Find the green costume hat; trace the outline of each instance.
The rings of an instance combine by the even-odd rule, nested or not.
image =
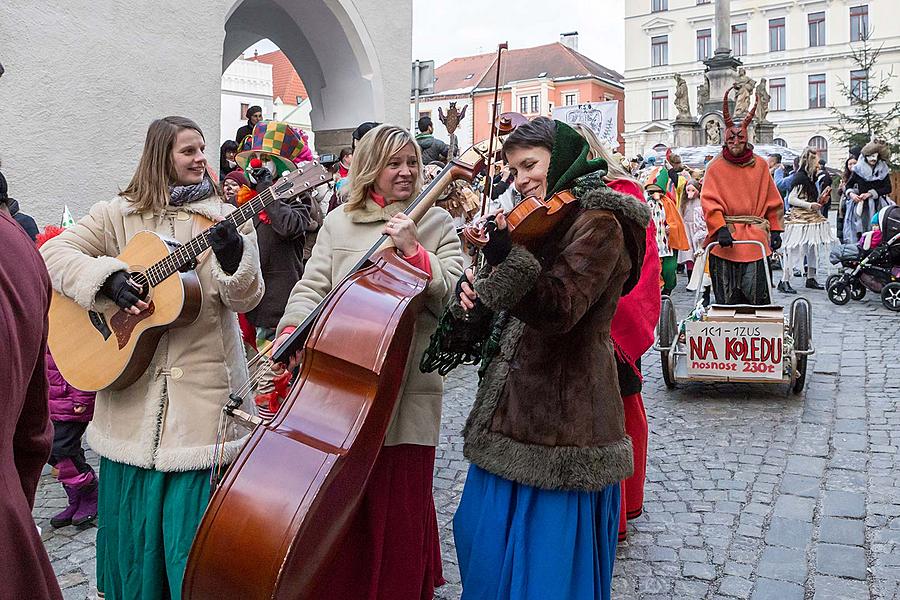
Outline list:
[[[547,186],[550,191],[548,197],[571,187],[577,178],[590,173],[598,173],[602,178],[608,171],[608,164],[603,158],[589,159],[590,147],[586,139],[579,134],[576,130],[561,121],[555,120],[556,129],[553,149],[547,178],[548,182]]]

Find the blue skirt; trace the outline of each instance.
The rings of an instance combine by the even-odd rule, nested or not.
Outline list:
[[[620,484],[612,484],[598,492],[584,492],[545,490],[509,481],[471,464],[459,507],[454,517],[454,535],[463,591],[461,600],[610,600],[619,524]]]

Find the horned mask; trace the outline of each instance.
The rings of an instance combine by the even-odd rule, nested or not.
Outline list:
[[[756,110],[756,103],[750,110],[743,120],[739,125],[736,125],[730,113],[728,97],[731,89],[726,91],[723,101],[723,116],[726,128],[724,138],[724,146],[733,146],[739,144],[749,144],[748,126],[753,120]]]

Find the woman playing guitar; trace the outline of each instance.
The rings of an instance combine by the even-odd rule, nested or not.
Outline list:
[[[416,319],[415,333],[406,366],[404,383],[382,447],[367,482],[359,509],[316,590],[302,590],[307,598],[416,600],[433,597],[433,589],[443,583],[438,532],[432,490],[432,477],[441,416],[442,378],[436,373],[422,374],[417,367],[440,315],[462,271],[462,256],[452,217],[443,209],[431,207],[417,223],[402,213],[419,193],[423,181],[420,149],[409,132],[399,127],[381,124],[364,135],[356,146],[349,176],[348,202],[327,215],[302,278],[292,291],[278,329],[277,347],[351,271],[358,261],[381,235],[388,235],[403,259],[429,275],[423,309]],[[291,362],[294,367],[301,357],[297,354]]]
[[[175,116],[156,120],[149,127],[140,163],[129,185],[114,200],[96,203],[84,219],[41,247],[55,289],[91,312],[115,305],[135,320],[155,309],[128,271],[129,265],[114,258],[135,234],[146,230],[183,244],[215,222],[210,237],[212,252],[199,255],[195,271],[202,290],[202,307],[194,323],[163,333],[148,369],[134,383],[118,391],[103,390],[97,394],[94,419],[86,432],[90,446],[101,456],[97,548],[97,588],[109,599],[140,597],[144,599],[181,598],[181,583],[191,542],[210,497],[209,470],[213,462],[219,416],[230,391],[242,385],[249,378],[235,312],[243,313],[257,306],[263,292],[256,238],[250,222],[239,230],[223,218],[236,209],[220,200],[207,174],[203,133],[192,120]],[[226,432],[225,455],[229,461],[242,445],[233,426]]]

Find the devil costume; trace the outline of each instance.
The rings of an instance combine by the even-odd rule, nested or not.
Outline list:
[[[709,266],[716,302],[720,304],[766,304],[770,302],[770,283],[765,276],[765,267],[759,246],[746,244],[734,245],[733,241],[758,241],[763,244],[766,257],[780,246],[784,212],[783,201],[764,159],[753,153],[753,146],[749,142],[747,129],[755,113],[755,106],[738,126],[732,120],[728,104],[728,90],[723,101],[723,116],[726,124],[725,145],[721,154],[708,165],[701,192],[701,201],[710,234],[706,237],[706,244],[716,242],[720,244],[711,251]],[[735,154],[727,147],[737,145],[744,148]]]

